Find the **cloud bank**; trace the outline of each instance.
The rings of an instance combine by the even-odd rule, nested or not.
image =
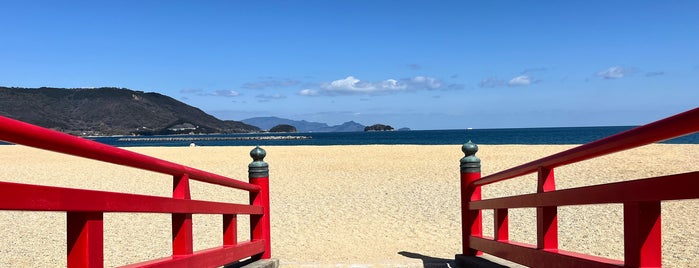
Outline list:
[[[315,96],[328,95],[332,96],[343,95],[375,95],[390,94],[400,92],[423,90],[433,90],[458,89],[459,85],[452,85],[444,86],[442,81],[431,77],[419,76],[397,80],[395,79],[388,79],[376,82],[365,82],[353,76],[348,77],[321,84],[318,89],[312,89],[308,88],[300,90],[299,94],[305,96]]]

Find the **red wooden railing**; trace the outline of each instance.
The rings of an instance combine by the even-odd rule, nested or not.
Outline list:
[[[132,267],[216,267],[251,257],[255,259],[267,259],[271,257],[268,174],[267,165],[263,160],[265,153],[260,147],[256,148],[250,153],[254,160],[250,165],[250,183],[244,182],[174,163],[80,138],[0,116],[0,139],[9,142],[102,161],[174,176],[173,198],[67,188],[0,182],[0,210],[47,211],[62,211],[67,213],[67,267],[103,267],[103,214],[113,212],[150,213],[167,213],[172,215],[172,256],[127,266]],[[223,214],[222,246],[193,252],[192,214]],[[238,204],[192,200],[190,195],[189,180],[195,180],[250,192],[250,204]],[[250,215],[251,241],[237,242],[237,218],[239,214]]]
[[[699,107],[680,114],[537,160],[486,177],[480,178],[480,160],[475,156],[477,146],[469,142],[462,148],[466,155],[462,160],[461,180],[463,251],[466,256],[479,255],[483,252],[531,267],[662,267],[661,228],[661,201],[699,198],[699,172],[694,172],[561,190],[555,190],[554,168],[608,154],[694,133],[699,131]],[[558,219],[557,210],[558,206],[600,204],[623,203],[624,260],[615,260],[574,252],[570,252],[558,249]],[[537,245],[508,241],[508,208],[536,208],[537,229]],[[537,193],[481,200],[481,186],[529,174],[538,173]],[[482,213],[483,209],[493,209],[494,237],[484,237],[482,233]]]

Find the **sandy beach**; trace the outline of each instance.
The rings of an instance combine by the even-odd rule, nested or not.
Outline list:
[[[459,160],[463,155],[459,145],[425,146],[401,145],[373,145],[367,146],[265,146],[270,167],[272,241],[272,254],[285,267],[421,267],[427,264],[452,262],[455,254],[461,253],[459,193]],[[20,146],[0,146],[0,176],[2,181],[165,196],[171,195],[172,179],[168,176]],[[556,182],[559,189],[685,172],[698,170],[699,145],[653,145],[644,147],[556,169]],[[0,211],[0,267],[65,267],[65,213]],[[112,267],[167,256],[171,251],[170,215],[113,213],[105,215],[105,267]],[[584,252],[610,258],[623,259],[622,205],[559,207],[559,243],[561,249]],[[665,267],[699,267],[699,201],[663,202],[663,263]],[[247,165],[252,161],[248,154],[252,147],[149,147],[127,149],[247,181]],[[486,175],[573,147],[566,145],[481,145],[477,156],[482,160],[482,175]],[[195,251],[220,245],[221,215],[194,215]],[[535,209],[517,209],[510,212],[510,240],[535,244]],[[192,199],[247,203],[246,192],[192,182]],[[484,187],[484,198],[536,191],[536,180],[534,175]],[[240,216],[239,239],[245,240],[249,238],[247,217]],[[492,213],[484,212],[484,234],[492,234]]]

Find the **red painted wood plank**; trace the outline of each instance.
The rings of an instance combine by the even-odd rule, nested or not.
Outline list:
[[[88,213],[80,212],[69,212],[67,215],[67,265],[69,268],[96,267],[103,267],[103,214],[98,212],[92,212]]]
[[[699,131],[699,124],[694,122],[699,122],[699,107],[640,127],[639,127],[583,145],[503,171],[485,177],[473,183],[480,186],[536,172],[539,167],[545,167],[552,168],[594,158],[600,156],[621,151],[694,133]]]
[[[195,267],[215,267],[220,266],[240,260],[260,253],[264,251],[264,245],[265,241],[251,241],[237,244],[233,246],[223,246],[195,252],[193,254],[185,256],[177,256],[167,257],[155,260],[123,266],[123,268],[146,267],[180,268]]]
[[[489,254],[515,262],[530,267],[547,268],[549,267],[554,268],[565,267],[570,268],[623,267],[623,262],[606,258],[571,252],[560,250],[542,250],[536,249],[534,245],[528,245],[521,243],[517,243],[501,241],[495,241],[479,237],[470,237],[470,242],[473,247]]]
[[[176,213],[213,214],[249,214],[258,215],[263,213],[263,208],[258,206],[194,200],[180,200],[164,197],[109,192],[67,188],[0,182],[0,210],[64,211],[74,211],[133,212]]]
[[[171,175],[176,176],[189,173],[190,178],[195,180],[250,191],[259,191],[259,187],[241,181],[167,161],[85,139],[4,117],[0,116],[0,140],[33,147],[87,158]]]
[[[699,198],[699,172],[685,173],[645,179],[567,189],[535,194],[529,194],[469,202],[469,210],[481,209],[518,208],[575,205],[603,204],[612,203],[639,202],[665,200],[675,200]]]

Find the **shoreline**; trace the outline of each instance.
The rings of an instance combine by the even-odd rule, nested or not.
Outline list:
[[[449,260],[460,253],[459,159],[463,157],[460,145],[360,145],[304,146],[264,146],[270,168],[272,239],[272,257],[280,259],[282,267],[320,267],[356,264],[387,267],[422,267],[424,260],[403,255],[424,256],[439,260]],[[172,177],[20,146],[0,146],[0,162],[5,168],[0,171],[4,181],[164,196],[172,195]],[[556,169],[557,187],[561,189],[696,170],[696,161],[699,157],[699,145],[652,144],[647,146]],[[0,233],[0,266],[59,266],[65,263],[65,217],[63,213],[0,211],[0,229],[13,230]],[[116,266],[170,255],[170,215],[152,214],[107,213],[105,217],[105,267]],[[623,227],[620,205],[563,207],[559,209],[559,248],[616,259],[623,258]],[[663,202],[663,251],[665,267],[699,267],[699,233],[685,230],[699,230],[699,201]],[[205,146],[201,147],[130,147],[126,149],[234,178],[246,180],[252,146]],[[577,145],[480,145],[477,155],[481,160],[483,176],[571,148]],[[195,251],[220,245],[221,216],[194,215]],[[513,209],[510,215],[511,240],[527,243],[536,243],[534,214],[528,209]],[[192,181],[192,199],[247,203],[247,193]],[[484,187],[483,198],[536,191],[535,177],[525,177]],[[249,239],[247,217],[239,216],[239,241]],[[484,213],[484,234],[492,234],[492,212]],[[74,172],[81,174],[80,179],[75,179]]]

